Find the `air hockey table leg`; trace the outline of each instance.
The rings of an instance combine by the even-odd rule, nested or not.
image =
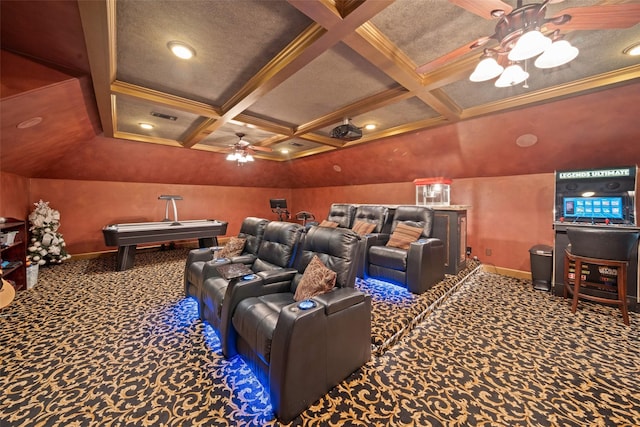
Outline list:
[[[199,246],[200,248],[204,248],[209,247],[218,246],[218,242],[217,236],[212,237],[198,238]]]
[[[133,267],[135,258],[136,245],[129,245],[127,246],[119,246],[117,254],[116,267],[116,271],[123,271]]]

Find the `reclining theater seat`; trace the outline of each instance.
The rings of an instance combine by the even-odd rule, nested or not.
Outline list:
[[[226,263],[212,261],[205,264],[203,270],[204,281],[202,285],[200,306],[202,319],[212,325],[220,338],[222,351],[225,357],[230,357],[235,354],[235,350],[230,354],[228,339],[231,320],[228,302],[234,301],[234,284],[229,285],[229,281],[220,276],[217,271],[217,267]],[[257,253],[257,257],[250,268],[254,273],[265,272],[264,277],[268,276],[266,272],[278,270],[291,266],[297,245],[300,239],[304,227],[296,223],[274,221],[269,223],[265,228],[261,243]]]
[[[330,210],[327,217],[326,221],[334,222],[338,224],[337,226],[343,228],[351,228],[353,224],[353,221],[356,209],[354,205],[346,204],[335,203],[330,206]]]
[[[357,277],[364,278],[364,271],[367,260],[368,248],[377,240],[383,238],[388,238],[391,224],[389,220],[389,208],[385,206],[371,205],[358,205],[355,210],[352,228],[354,231],[361,235],[361,254],[359,257],[357,271],[356,270]],[[381,233],[386,233],[382,237]]]
[[[195,297],[199,302],[203,281],[204,283],[203,271],[205,263],[213,260],[213,248],[202,248],[190,251],[186,263],[184,277],[185,295]],[[241,225],[238,237],[246,239],[242,255],[232,258],[232,262],[242,262],[246,264],[251,264],[255,260],[258,249],[261,242],[265,227],[270,222],[266,219],[253,217],[246,217]]]
[[[395,211],[391,227],[392,236],[379,235],[377,239],[370,243],[365,258],[365,276],[379,279],[406,287],[412,293],[421,294],[443,279],[445,268],[444,262],[445,258],[443,241],[431,237],[434,217],[433,209],[423,206],[398,206]],[[390,240],[399,241],[393,237],[402,236],[401,232],[407,230],[417,233],[413,242],[405,242],[407,249],[387,245]]]
[[[253,295],[240,301],[232,317],[238,352],[269,391],[272,406],[277,417],[284,422],[290,421],[369,360],[371,353],[371,297],[354,288],[356,256],[359,249],[359,236],[350,229],[318,227],[308,229],[301,243],[302,248],[297,253],[293,271],[287,270],[276,272],[282,275],[279,280],[238,283],[246,289],[244,296]],[[314,256],[318,257],[327,268],[337,273],[335,287],[331,290],[302,301],[295,301],[294,296],[304,273]]]

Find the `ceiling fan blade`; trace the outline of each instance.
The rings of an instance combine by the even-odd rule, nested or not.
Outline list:
[[[627,28],[640,23],[640,4],[634,3],[632,4],[622,4],[600,5],[568,8],[561,11],[559,15],[566,14],[571,15],[571,19],[564,24],[558,25],[549,23],[550,29],[560,29],[565,31],[584,30],[597,30],[606,29]]]
[[[474,49],[485,44],[489,41],[490,37],[483,37],[479,39],[458,48],[434,60],[424,64],[415,69],[418,74],[425,74],[434,70],[470,52]]]
[[[490,13],[495,10],[503,10],[507,15],[514,9],[509,5],[500,0],[448,0],[452,3],[468,11],[486,19],[495,19]]]
[[[254,145],[250,145],[249,148],[250,149],[255,151],[270,152],[273,150],[269,147],[258,146]]]

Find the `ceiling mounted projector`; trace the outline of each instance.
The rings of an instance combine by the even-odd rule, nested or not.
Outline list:
[[[331,138],[339,139],[345,141],[352,141],[360,139],[362,136],[362,132],[361,128],[357,127],[350,122],[350,119],[346,118],[343,125],[336,126],[331,132]]]

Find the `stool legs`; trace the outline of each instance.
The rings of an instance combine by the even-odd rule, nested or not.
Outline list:
[[[571,312],[575,313],[577,309],[578,301],[580,295],[580,291],[582,272],[582,262],[579,258],[575,260],[574,287],[573,294]]]
[[[618,297],[621,313],[622,311],[623,321],[625,325],[629,326],[630,324],[628,312],[627,301],[626,297],[627,293],[627,271],[626,264],[618,268],[617,286],[618,290]]]
[[[563,291],[563,295],[566,300],[570,291],[569,269],[570,261],[574,261],[574,282],[572,290],[571,313],[577,312],[578,300],[581,298],[597,302],[608,304],[614,304],[619,306],[623,319],[624,324],[628,326],[630,325],[626,295],[627,295],[627,267],[628,263],[624,261],[595,259],[577,256],[571,254],[567,252],[565,256],[565,282]],[[602,297],[580,292],[581,287],[583,287],[582,274],[582,268],[583,262],[596,265],[604,265],[616,268],[617,272],[617,299]],[[586,283],[583,286],[594,286],[594,284]]]

